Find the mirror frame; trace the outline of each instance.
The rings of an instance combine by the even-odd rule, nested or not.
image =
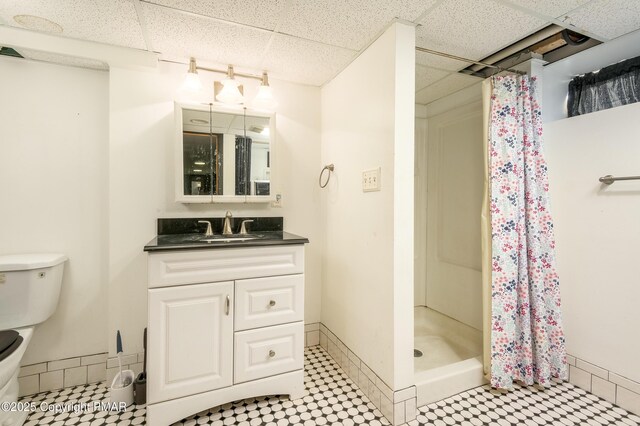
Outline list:
[[[276,194],[275,184],[277,176],[275,149],[276,145],[276,121],[275,114],[246,108],[246,115],[269,118],[269,133],[270,192],[269,196],[243,195],[184,195],[183,153],[183,109],[195,110],[209,112],[209,103],[196,103],[174,102],[174,124],[175,128],[174,141],[174,171],[175,201],[181,203],[268,203],[276,200]],[[211,111],[232,114],[243,114],[244,106],[224,106],[214,103]]]

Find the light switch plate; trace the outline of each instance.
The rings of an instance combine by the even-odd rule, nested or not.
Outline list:
[[[381,168],[379,167],[377,168],[363,171],[362,176],[362,186],[363,192],[380,191],[381,185]]]

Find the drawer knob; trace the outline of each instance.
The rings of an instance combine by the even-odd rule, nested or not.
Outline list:
[[[269,357],[271,358],[275,357],[276,354],[275,351],[271,350],[269,352]]]
[[[276,305],[276,301],[274,300],[270,300],[269,305],[269,307],[272,307]]]

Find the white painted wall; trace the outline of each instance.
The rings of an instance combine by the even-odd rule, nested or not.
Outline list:
[[[311,243],[306,246],[305,272],[305,322],[320,321],[321,256],[322,244],[320,197],[317,178],[320,168],[320,88],[276,81],[270,81],[278,100],[275,160],[279,182],[273,190],[283,195],[283,208],[271,208],[268,204],[188,205],[174,202],[173,157],[173,103],[175,99],[186,100],[179,89],[185,74],[185,66],[162,64],[158,71],[144,71],[112,67],[110,72],[109,205],[110,236],[109,241],[109,348],[113,355],[115,348],[115,330],[121,329],[126,352],[142,351],[142,332],[147,320],[146,304],[147,256],[142,250],[144,245],[155,236],[157,217],[223,216],[227,209],[236,215],[284,216],[285,230],[308,237]],[[214,77],[221,80],[222,75],[200,72],[204,88],[212,89]],[[241,80],[250,99],[260,82],[254,80]]]
[[[554,214],[564,319],[568,353],[636,381],[640,381],[640,341],[637,337],[640,323],[640,274],[638,264],[638,244],[640,240],[640,181],[618,182],[608,187],[597,182],[600,176],[611,174],[619,176],[640,174],[640,103],[625,106],[545,124],[545,144],[549,167],[552,208]]]
[[[0,253],[59,252],[68,254],[59,304],[52,317],[36,327],[34,335],[23,360],[24,364],[102,352],[107,348],[107,293],[106,289],[107,233],[108,74],[104,72],[61,66],[5,57],[0,57],[0,183],[1,216],[0,225]]]
[[[413,183],[414,127],[414,28],[401,24],[394,24],[339,75],[322,89],[322,164],[336,164],[330,183],[323,192],[325,245],[323,269],[322,304],[322,321],[391,387],[395,389],[411,385],[413,374],[412,350],[413,344]],[[381,167],[381,192],[363,193],[361,186],[362,170]]]

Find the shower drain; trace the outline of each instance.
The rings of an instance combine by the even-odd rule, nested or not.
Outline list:
[[[422,357],[423,355],[423,354],[420,350],[416,349],[414,349],[414,357]]]

